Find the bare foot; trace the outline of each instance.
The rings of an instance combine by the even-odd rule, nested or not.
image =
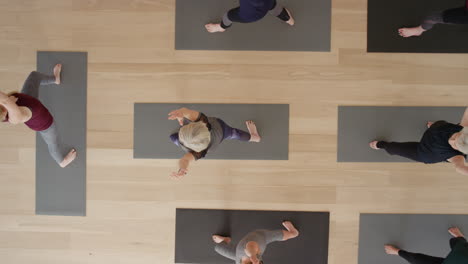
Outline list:
[[[398,255],[398,253],[400,250],[400,249],[391,245],[385,245],[385,250],[387,254],[392,255]]]
[[[299,232],[293,225],[290,221],[284,221],[282,224],[287,230],[295,235],[296,238],[299,234]]]
[[[72,149],[65,157],[63,161],[60,164],[61,167],[63,168],[67,166],[76,158],[77,154],[77,153],[75,149]]]
[[[451,228],[447,231],[454,237],[464,237],[463,233],[458,229],[460,228],[454,227]]]
[[[258,133],[257,130],[255,123],[251,120],[247,121],[246,120],[246,125],[251,136],[250,141],[251,142],[260,142],[261,140],[261,138]]]
[[[407,38],[408,37],[416,36],[420,36],[425,30],[420,26],[419,27],[407,28],[400,28],[398,31],[400,36]]]
[[[220,32],[224,32],[225,30],[226,29],[222,28],[220,23],[215,24],[213,23],[209,23],[211,24],[206,24],[205,27],[208,32],[213,33]]]
[[[217,235],[213,235],[212,238],[215,243],[220,244],[218,243],[226,242],[228,245],[231,241],[231,238],[229,237],[225,237]]]
[[[290,18],[287,22],[286,20],[286,23],[292,26],[295,24],[295,21],[291,14],[291,13],[286,7],[285,9],[287,12]]]
[[[429,128],[435,123],[433,122],[428,121],[426,125],[427,125],[427,128]]]
[[[373,141],[369,143],[370,148],[377,150],[381,149],[377,147],[377,143],[380,141]]]
[[[59,64],[55,65],[55,66],[53,70],[54,75],[56,79],[55,82],[56,84],[60,84],[61,82],[60,76],[61,72],[62,64]]]

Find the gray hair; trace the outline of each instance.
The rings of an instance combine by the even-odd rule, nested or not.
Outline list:
[[[181,127],[179,131],[179,139],[182,144],[186,147],[196,152],[200,152],[206,149],[209,144],[211,139],[211,135],[209,130],[205,123],[200,121],[198,122],[193,122],[187,125]]]

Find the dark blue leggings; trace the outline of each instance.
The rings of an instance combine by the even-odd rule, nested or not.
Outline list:
[[[233,139],[243,141],[249,141],[251,137],[250,134],[250,133],[244,131],[236,128],[233,128],[226,124],[223,120],[219,119],[218,120],[221,125],[223,129],[223,140],[229,139]]]

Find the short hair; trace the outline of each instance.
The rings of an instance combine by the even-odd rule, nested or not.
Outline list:
[[[193,122],[181,127],[179,131],[179,139],[182,144],[186,147],[196,152],[201,152],[207,148],[211,140],[211,135],[209,130],[205,123],[200,121],[198,122]]]
[[[460,152],[465,153],[463,154],[468,154],[468,127],[464,127],[459,133],[461,134],[457,137],[455,144]]]

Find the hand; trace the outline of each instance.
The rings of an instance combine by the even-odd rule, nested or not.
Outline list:
[[[184,108],[180,108],[180,109],[175,110],[169,113],[168,116],[169,116],[168,119],[171,120],[175,120],[177,119],[180,125],[183,126],[184,122]]]
[[[180,169],[176,172],[172,172],[171,175],[171,177],[178,179],[179,179],[186,175],[188,171],[187,169]]]

